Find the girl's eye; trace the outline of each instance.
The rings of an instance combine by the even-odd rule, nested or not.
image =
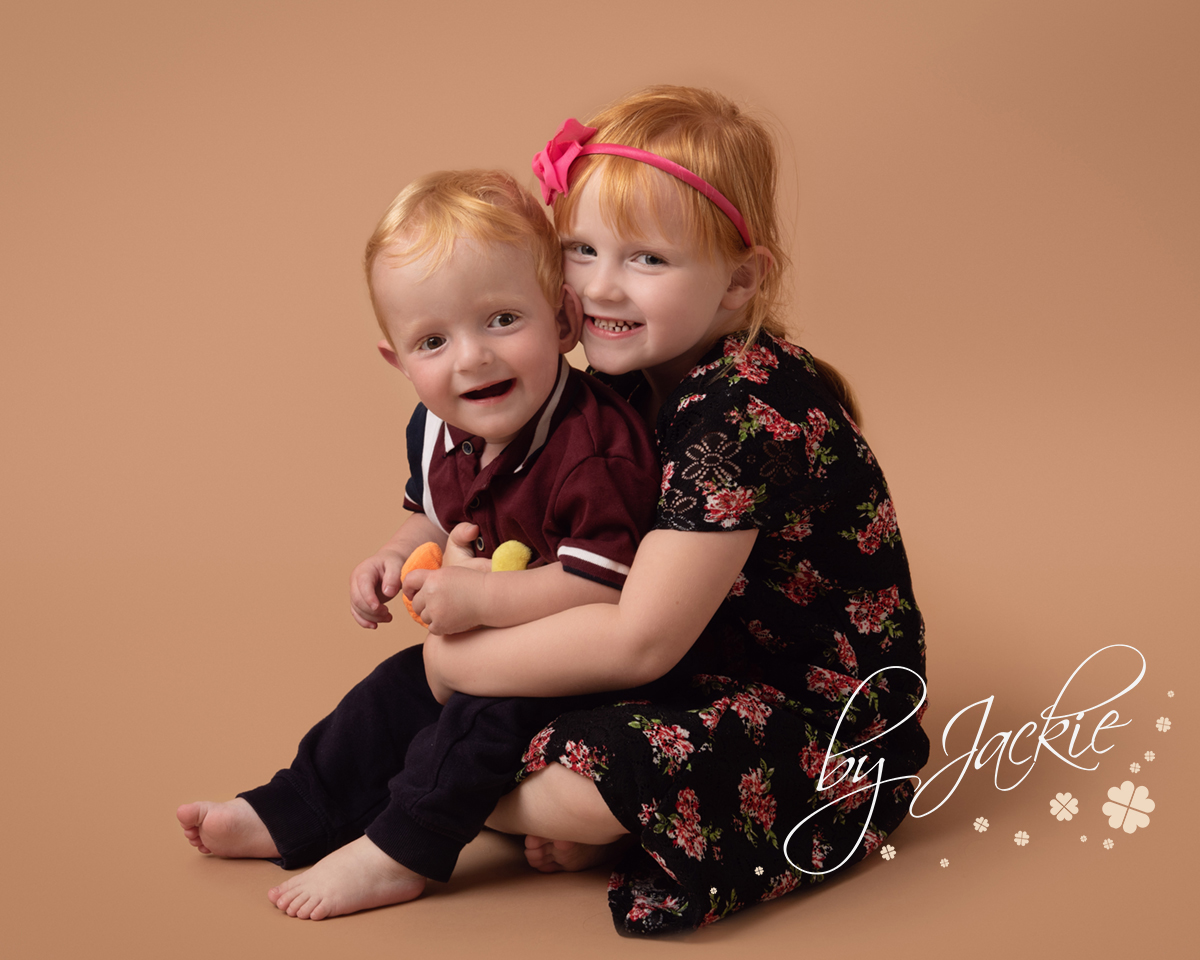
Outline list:
[[[652,253],[644,253],[639,255],[635,258],[635,262],[648,266],[656,266],[665,265],[666,261],[662,258]]]
[[[445,343],[445,339],[440,336],[432,336],[424,339],[419,345],[419,349],[430,351],[438,349]]]
[[[593,257],[597,255],[596,250],[590,245],[583,243],[572,243],[567,246],[567,252],[577,254],[575,255],[586,257]]]
[[[518,320],[516,314],[509,312],[502,312],[493,317],[488,326],[501,328],[510,326]]]

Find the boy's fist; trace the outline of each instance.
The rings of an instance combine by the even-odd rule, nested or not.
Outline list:
[[[409,556],[403,565],[400,572],[400,579],[402,584],[405,577],[414,569],[440,569],[443,558],[442,549],[434,542],[427,542],[417,547]],[[410,615],[417,623],[426,628],[430,626],[415,612],[410,598],[406,595],[402,597],[404,604]]]

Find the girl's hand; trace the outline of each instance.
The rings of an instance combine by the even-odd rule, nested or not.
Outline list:
[[[362,562],[353,570],[350,581],[351,611],[356,623],[367,629],[375,629],[379,623],[386,623],[392,621],[392,615],[387,606],[387,602],[394,598],[400,591],[400,571],[405,558],[398,552],[385,548]]]
[[[438,570],[412,570],[405,579],[404,594],[411,601],[414,610],[429,627],[432,634],[452,635],[480,626],[482,618],[481,606],[487,573],[462,566],[444,567]]]

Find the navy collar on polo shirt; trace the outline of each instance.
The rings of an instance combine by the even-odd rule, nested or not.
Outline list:
[[[494,473],[519,473],[545,444],[550,432],[553,419],[564,402],[569,403],[568,388],[571,383],[568,377],[570,367],[565,357],[560,355],[558,373],[550,394],[534,416],[528,421],[518,434],[488,466]],[[472,443],[472,456],[481,456],[486,440],[445,423],[443,456],[448,456],[461,448],[465,440]]]

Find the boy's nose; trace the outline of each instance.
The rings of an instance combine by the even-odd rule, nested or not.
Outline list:
[[[467,371],[489,364],[494,359],[494,355],[489,345],[481,338],[469,337],[460,342],[459,349],[456,353],[456,369]]]

